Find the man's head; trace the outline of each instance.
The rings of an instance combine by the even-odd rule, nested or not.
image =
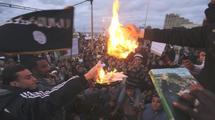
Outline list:
[[[208,24],[214,24],[215,22],[215,4],[214,0],[212,0],[209,4],[207,9],[205,11],[206,20]]]
[[[78,75],[82,75],[82,74],[86,73],[87,70],[85,68],[82,64],[78,64],[77,66],[76,64],[76,70]]]
[[[199,54],[199,58],[200,62],[206,61],[205,60],[206,53],[204,51],[200,51]]]
[[[140,54],[138,53],[134,55],[133,63],[134,62],[133,64],[137,66],[141,65],[143,62],[143,56]]]
[[[11,58],[8,58],[6,61],[5,66],[12,66],[16,64],[15,60]]]
[[[185,56],[182,58],[182,62],[181,66],[186,68],[192,71],[194,68],[194,66],[192,62],[189,58],[190,57]]]
[[[31,62],[30,68],[32,72],[36,74],[41,76],[42,77],[46,77],[48,74],[49,76],[50,68],[48,61],[44,58],[34,58]]]
[[[130,87],[131,86],[126,86],[126,94],[130,97],[132,97],[134,94],[134,88]]]
[[[158,95],[153,95],[151,105],[152,105],[152,109],[153,111],[157,111],[161,109],[161,103],[160,99]]]
[[[21,88],[26,89],[35,89],[37,86],[37,80],[33,75],[32,77],[32,73],[25,67],[20,65],[16,65],[12,66],[9,66],[4,69],[2,73],[3,84],[12,86]]]
[[[171,51],[166,52],[162,55],[161,60],[164,66],[171,66],[173,63],[175,59],[175,51],[173,50],[169,50]]]

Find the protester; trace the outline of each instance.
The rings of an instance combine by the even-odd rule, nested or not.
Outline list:
[[[141,59],[148,59],[142,57],[144,56],[138,53],[136,54],[135,54],[133,59],[131,63],[128,66],[127,73],[128,77],[126,81],[126,83],[122,88],[118,98],[116,107],[112,114],[116,114],[118,110],[121,106],[126,98],[126,90],[129,86],[134,92],[134,107],[139,107],[140,96],[141,94],[141,90],[146,90],[151,87],[150,86],[150,85],[146,78],[148,70],[146,66],[143,64],[143,60]]]
[[[31,70],[33,74],[38,80],[38,88],[41,90],[49,90],[54,86],[55,86],[60,83],[62,82],[57,74],[54,74],[58,72],[56,71],[55,71],[51,73],[51,69],[49,64],[47,60],[48,59],[46,59],[42,57],[33,57],[33,58],[29,60],[29,62],[28,66],[30,70]]]
[[[146,29],[144,38],[149,40],[144,40],[142,44],[136,50],[137,54],[131,53],[125,60],[117,59],[106,54],[107,40],[107,36],[99,35],[95,35],[93,40],[88,40],[83,33],[79,33],[79,54],[72,56],[61,56],[56,60],[52,52],[40,54],[41,58],[33,60],[31,66],[28,66],[36,78],[31,77],[28,81],[23,79],[23,70],[25,74],[28,70],[24,68],[16,72],[18,79],[13,81],[9,84],[0,86],[0,115],[2,120],[10,117],[13,119],[49,119],[53,120],[66,118],[66,120],[71,120],[75,119],[80,120],[118,120],[127,119],[136,120],[141,115],[140,119],[143,120],[151,118],[152,120],[167,119],[164,111],[160,102],[160,97],[152,95],[154,89],[147,71],[153,68],[174,68],[182,66],[188,68],[197,79],[202,68],[206,77],[200,81],[207,89],[214,90],[212,79],[212,72],[215,68],[213,64],[214,56],[214,47],[213,41],[214,35],[212,31],[215,19],[213,18],[214,2],[212,1],[206,11],[207,22],[206,26],[202,27],[194,28],[190,30],[182,28],[175,28],[172,30]],[[100,59],[106,64],[105,69],[111,71],[115,69],[128,75],[128,79],[115,86],[102,87],[94,86],[86,89],[88,86],[85,80],[82,80],[86,74]],[[180,103],[173,103],[176,107],[190,114],[194,119],[205,120],[209,120],[214,118],[214,113],[213,109],[214,105],[214,95],[206,90],[199,90],[200,95],[195,92],[191,91],[191,96],[199,100],[199,106],[190,107],[184,106]],[[192,49],[194,48],[183,47],[177,50],[167,46],[161,57],[150,52],[151,40],[163,42],[185,46],[206,48],[206,52]],[[3,65],[2,69],[8,69],[8,66],[14,66],[16,61],[7,59]],[[127,26],[127,28],[135,32],[135,28],[131,26]],[[81,76],[68,81],[73,75]],[[60,89],[56,89],[57,84]],[[38,90],[47,90],[42,92]],[[176,65],[174,61],[178,61]],[[37,93],[37,97],[33,96]],[[66,110],[66,115],[64,110]]]
[[[201,69],[200,68],[195,66],[189,58],[189,57],[184,56],[182,59],[182,62],[181,67],[183,67],[187,68],[192,75],[196,78],[200,77],[199,76],[200,71],[201,73]]]
[[[214,75],[213,71],[215,71],[215,64],[212,63],[215,59],[215,44],[214,39],[215,35],[214,31],[215,27],[214,28],[215,20],[214,18],[215,14],[215,2],[212,0],[209,4],[209,9],[208,7],[205,11],[207,23],[207,25],[190,29],[181,28],[165,29],[164,30],[158,29],[144,29],[146,30],[139,35],[145,38],[144,39],[171,44],[183,46],[186,46],[198,48],[205,48],[207,56],[206,55],[205,66],[202,71],[200,77],[198,79],[203,86],[211,91],[215,93],[215,89],[214,84],[215,84],[214,79]],[[127,25],[127,28],[133,32],[133,34],[136,34],[140,31],[133,25]]]
[[[135,100],[137,99],[136,97],[135,99],[135,94],[136,94],[134,90],[135,90],[135,89],[127,87],[125,91],[127,97],[125,99],[122,106],[122,110],[124,114],[124,118],[128,120],[136,120],[138,116],[138,109],[135,105]],[[139,96],[138,98],[139,99]]]
[[[148,104],[145,105],[144,108],[142,115],[140,119],[141,120],[165,120],[169,119],[167,117],[167,115],[163,109],[161,103],[160,99],[158,95],[153,95],[152,100],[152,102]]]
[[[215,20],[215,1],[211,0],[209,4],[209,8],[205,10],[207,25],[190,29],[180,28],[166,29],[162,30],[158,29],[145,29],[145,31],[141,33],[140,32],[140,36],[144,37],[144,39],[171,44],[179,45],[184,46],[188,46],[198,48],[205,48],[207,56],[206,57],[205,62],[205,66],[202,71],[200,76],[198,79],[203,86],[204,87],[214,93],[215,93],[214,80],[214,74],[213,72],[215,69],[213,62],[215,59],[215,43],[214,39],[215,35],[214,32],[215,26],[214,28]],[[206,120],[215,119],[212,108],[210,107],[214,105],[209,102],[200,102],[205,104],[200,107],[196,108],[189,111],[190,115],[196,119],[199,120]],[[132,25],[128,25],[127,28],[133,32],[136,35],[139,31],[136,27]],[[199,99],[202,99],[207,100],[205,99],[213,100],[213,97],[207,96],[197,95]],[[205,113],[197,113],[194,111],[208,111],[206,110],[211,110],[212,112],[207,112],[208,117],[206,117]],[[181,106],[183,105],[179,103],[175,106]],[[187,109],[183,109],[182,107],[180,108],[186,112],[187,112]],[[197,114],[193,114],[193,112],[195,113]],[[205,94],[207,93],[202,92]]]
[[[182,98],[190,103],[193,107],[186,106],[180,103],[176,102],[173,103],[173,104],[175,107],[180,109],[191,116],[194,120],[214,120],[215,116],[215,109],[214,111],[215,105],[215,94],[214,94],[207,90],[201,87],[200,88],[198,84],[197,86],[199,87],[193,87],[197,85],[195,85],[190,88],[192,88],[190,93],[186,93],[182,95],[181,94],[181,99]]]
[[[169,49],[171,50],[167,52],[164,52],[160,59],[161,63],[160,62],[159,66],[153,68],[173,68],[180,67],[178,65],[174,63],[175,57],[175,51],[173,49]]]
[[[47,120],[54,119],[55,113],[63,107],[72,102],[76,95],[88,87],[88,84],[94,80],[97,74],[97,72],[101,65],[100,62],[96,65],[88,72],[83,76],[74,76],[69,80],[62,83],[56,86],[49,91],[40,91],[36,90],[37,84],[36,85],[37,80],[27,68],[20,65],[10,66],[4,69],[2,74],[3,80],[3,84],[1,92],[0,101],[0,113],[1,119],[8,120],[43,120]]]
[[[206,53],[204,51],[200,51],[199,54],[197,62],[197,64],[193,65],[196,67],[200,69],[201,71],[204,67],[205,63],[205,59]]]
[[[145,64],[143,63],[144,59],[147,59],[146,55],[145,58],[141,54],[137,53],[138,54],[135,54],[133,59],[132,62],[129,63],[127,71],[128,78],[126,82],[126,84],[130,84],[128,85],[135,87],[133,88],[137,88],[141,90],[145,89],[150,88],[149,82],[151,81],[147,81],[146,77],[148,73],[148,69],[146,65],[146,61]]]

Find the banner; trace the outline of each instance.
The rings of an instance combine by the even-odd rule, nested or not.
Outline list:
[[[67,49],[71,49],[72,45],[73,31],[73,21],[74,9],[75,8],[71,7],[67,9],[57,10],[47,10],[35,12],[30,13],[18,16],[8,21],[1,26],[0,27],[0,52],[4,54],[29,54],[38,53],[46,51],[55,50]]]

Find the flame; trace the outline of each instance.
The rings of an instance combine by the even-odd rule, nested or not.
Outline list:
[[[99,71],[99,73],[98,77],[96,81],[96,83],[102,84],[106,83],[104,84],[110,84],[112,81],[111,80],[114,74],[115,72],[116,74],[116,69],[112,70],[114,71],[109,72],[105,71],[102,67]]]
[[[123,59],[127,58],[127,57],[131,52],[135,52],[135,50],[138,46],[137,37],[133,37],[136,36],[128,30],[130,29],[123,28],[123,27],[119,22],[118,14],[119,8],[119,0],[115,0],[113,7],[113,15],[110,27],[109,28],[109,34],[110,36],[107,44],[108,48],[107,49],[107,53],[112,56]]]
[[[107,53],[110,55],[120,59],[125,59],[131,52],[135,52],[135,50],[138,46],[138,41],[137,43],[138,35],[131,30],[127,28],[122,26],[119,22],[118,14],[119,8],[119,0],[115,0],[113,6],[113,15],[110,27],[109,28],[109,38],[107,44]],[[97,78],[96,82],[100,84],[110,84],[111,82],[115,82],[112,79],[117,72],[118,71],[114,70],[110,72],[105,71],[102,67],[99,71],[99,74]]]

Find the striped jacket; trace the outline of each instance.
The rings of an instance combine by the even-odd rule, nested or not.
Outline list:
[[[65,106],[72,102],[75,97],[75,96],[88,87],[88,82],[82,77],[74,76],[68,80],[54,87],[49,91],[39,91],[35,90],[35,91],[24,90],[19,88],[15,88],[11,86],[3,86],[0,90],[0,119],[3,120],[52,120],[56,113]]]

